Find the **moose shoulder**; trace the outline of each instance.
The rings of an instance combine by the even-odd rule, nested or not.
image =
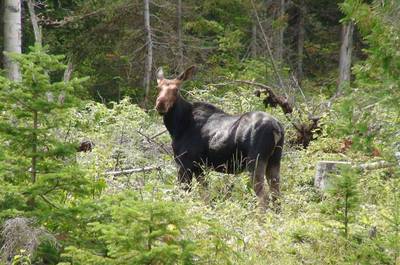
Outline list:
[[[239,115],[231,115],[210,104],[201,102],[190,103],[180,96],[179,90],[183,82],[192,77],[195,69],[193,65],[175,79],[165,79],[161,67],[157,73],[157,80],[159,92],[156,102],[156,110],[163,115],[164,123],[172,138],[172,145],[176,162],[178,166],[178,180],[188,188],[191,183],[193,176],[201,181],[204,167],[211,168],[216,171],[228,173],[236,173],[246,170],[250,172],[254,189],[259,199],[260,207],[265,208],[268,202],[268,196],[264,187],[265,175],[269,183],[273,201],[277,199],[280,193],[279,184],[280,179],[279,175],[282,150],[284,139],[284,131],[282,125],[273,117],[263,112],[250,112]]]

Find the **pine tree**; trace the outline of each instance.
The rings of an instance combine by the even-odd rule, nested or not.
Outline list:
[[[354,169],[347,167],[343,167],[339,175],[333,177],[328,190],[329,200],[326,202],[329,204],[330,212],[334,220],[338,221],[341,225],[343,231],[343,235],[348,239],[349,231],[349,225],[353,222],[355,215],[355,211],[359,205],[359,194],[357,186],[357,175]]]
[[[54,209],[61,209],[66,202],[78,196],[89,194],[91,188],[83,170],[79,168],[75,158],[77,144],[65,141],[61,136],[61,129],[68,119],[66,115],[68,109],[77,105],[78,101],[73,95],[75,90],[79,89],[86,78],[74,79],[68,82],[55,81],[65,67],[61,62],[63,56],[48,55],[43,48],[35,45],[28,54],[8,54],[12,58],[19,63],[22,76],[22,82],[16,82],[0,76],[0,150],[0,183],[3,188],[0,192],[0,200],[1,218],[11,217],[17,214],[30,215],[40,218],[49,218],[42,212]]]
[[[236,264],[232,261],[241,261],[241,256],[235,252],[231,244],[237,240],[237,235],[227,231],[214,220],[209,220],[199,215],[187,212],[188,204],[171,201],[158,192],[148,191],[137,193],[131,191],[118,193],[111,196],[105,196],[97,203],[101,205],[99,212],[105,217],[100,220],[88,224],[92,237],[91,244],[84,246],[70,246],[66,247],[63,257],[65,261],[64,265],[79,264],[92,265],[147,264]]]

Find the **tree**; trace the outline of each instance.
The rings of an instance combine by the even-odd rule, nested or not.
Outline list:
[[[257,57],[257,33],[258,23],[256,15],[254,10],[250,13],[252,14],[251,33],[251,46],[250,48],[251,56],[254,59],[258,58]]]
[[[184,52],[183,39],[182,20],[182,0],[178,0],[177,3],[177,28],[178,48],[178,71],[181,72],[184,70]]]
[[[298,19],[297,25],[298,29],[297,44],[297,63],[296,76],[299,83],[301,83],[302,80],[304,76],[303,65],[304,50],[305,34],[305,23],[306,9],[305,2],[304,0],[300,0],[297,7],[298,11]]]
[[[277,14],[275,24],[276,29],[275,34],[275,58],[279,61],[277,62],[282,62],[284,57],[284,34],[286,26],[285,15],[286,9],[285,4],[286,6],[286,1],[284,0],[277,0]]]
[[[149,0],[144,0],[144,21],[146,36],[146,40],[147,52],[145,64],[144,79],[144,83],[143,81],[145,92],[144,102],[146,106],[149,98],[151,83],[152,72],[153,56],[153,48],[152,31],[150,23],[150,13]]]
[[[349,225],[354,221],[355,215],[355,211],[359,205],[359,192],[357,186],[358,181],[357,177],[357,173],[355,170],[345,166],[341,170],[340,174],[333,177],[329,187],[328,188],[329,199],[327,202],[327,206],[332,217],[341,224],[341,228],[345,237],[348,238],[349,232]]]
[[[64,56],[48,55],[38,44],[27,54],[6,54],[19,63],[23,79],[17,82],[0,76],[0,133],[2,156],[0,160],[0,183],[4,188],[0,193],[0,209],[2,209],[2,217],[11,217],[18,213],[28,212],[38,218],[48,218],[40,215],[50,209],[58,209],[67,200],[66,195],[71,198],[87,195],[94,187],[87,181],[84,171],[77,165],[75,157],[78,144],[59,136],[61,128],[68,122],[67,115],[68,109],[78,104],[73,94],[86,79],[74,79],[68,82],[62,80],[57,82],[53,81],[56,73],[64,69],[64,65],[60,62]]]
[[[351,71],[352,55],[353,45],[353,41],[354,23],[351,21],[346,21],[342,26],[342,39],[340,51],[339,64],[339,74],[338,89],[337,93],[341,93],[343,87],[350,85]]]
[[[4,19],[0,19],[0,51],[3,51],[4,39]],[[2,68],[3,70],[4,64],[4,60],[3,58],[4,54],[2,53],[0,53],[0,68]],[[4,1],[1,1],[0,4],[0,14],[3,14],[4,16]]]
[[[22,35],[21,26],[21,0],[5,0],[4,3],[4,51],[7,52],[21,53],[21,33]],[[13,61],[10,57],[6,55],[4,59],[5,66],[9,79],[14,81],[21,80],[21,76],[19,68],[17,62]]]
[[[31,23],[34,31],[35,41],[38,45],[42,46],[42,36],[41,29],[38,23],[38,18],[35,11],[35,1],[33,0],[27,0],[27,3],[30,16]]]

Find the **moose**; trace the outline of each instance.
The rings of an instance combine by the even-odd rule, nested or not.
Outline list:
[[[191,78],[197,67],[191,66],[174,79],[166,79],[162,68],[158,69],[156,74],[158,91],[155,108],[159,114],[163,116],[163,120],[172,140],[172,145],[175,161],[178,167],[178,182],[189,190],[194,176],[200,183],[204,183],[204,168],[210,168],[218,172],[233,174],[248,170],[251,176],[251,183],[258,198],[260,209],[267,209],[269,201],[269,197],[264,187],[265,175],[271,191],[271,198],[275,205],[279,205],[278,200],[280,193],[280,165],[284,140],[284,129],[279,121],[267,113],[258,111],[245,113],[240,115],[231,115],[208,103],[200,102],[189,102],[181,96],[180,91],[183,82]]]

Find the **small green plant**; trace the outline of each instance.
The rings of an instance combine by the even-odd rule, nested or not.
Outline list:
[[[346,239],[349,235],[349,226],[354,220],[356,213],[356,211],[359,206],[359,194],[357,186],[358,183],[357,172],[353,169],[349,167],[343,167],[340,172],[340,174],[333,177],[328,190],[328,199],[326,203],[329,213],[334,220],[340,223],[340,227]]]
[[[32,264],[31,259],[29,255],[27,255],[25,250],[20,250],[20,254],[14,256],[11,264],[14,265],[30,265]]]
[[[393,258],[394,264],[398,264],[400,261],[400,199],[399,180],[392,188],[393,194],[391,202],[388,206],[389,214],[382,214],[383,218],[386,220],[389,225],[389,232],[386,236],[386,240],[383,242],[387,242],[387,246],[389,250],[390,256]]]

